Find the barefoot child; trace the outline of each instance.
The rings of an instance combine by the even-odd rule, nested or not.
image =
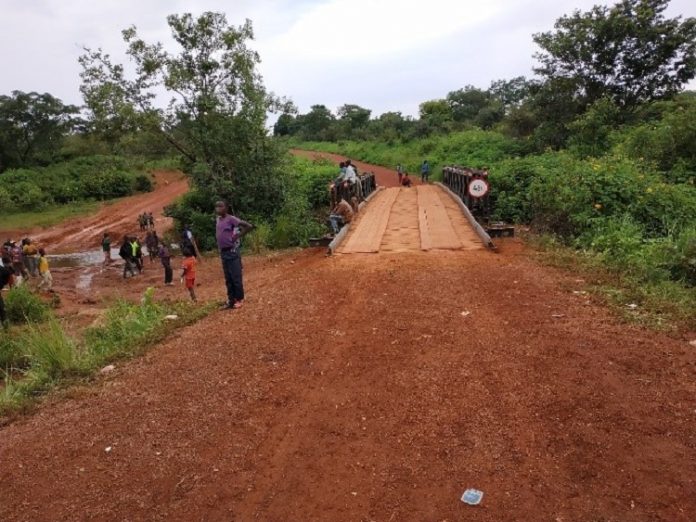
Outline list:
[[[37,288],[48,291],[51,291],[53,282],[51,273],[49,269],[49,265],[45,250],[41,247],[39,250],[39,255],[38,270],[41,277],[41,281]]]
[[[195,288],[196,260],[191,249],[188,249],[184,252],[185,258],[182,264],[182,273],[181,280],[186,286],[190,294],[191,298],[194,302],[197,301],[194,288]]]

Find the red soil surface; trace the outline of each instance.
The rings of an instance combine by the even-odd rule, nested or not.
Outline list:
[[[162,215],[163,209],[188,190],[188,182],[180,172],[154,171],[155,188],[152,192],[140,194],[103,205],[98,211],[89,216],[68,220],[61,224],[51,228],[5,232],[8,237],[31,237],[41,245],[46,247],[50,253],[68,253],[93,250],[98,249],[104,232],[109,232],[114,243],[129,233],[139,233],[139,227],[137,223],[137,216],[145,212],[152,212],[156,220],[156,230],[165,230],[171,226],[171,219]]]
[[[0,428],[0,512],[4,521],[83,520],[175,520],[556,521],[696,521],[696,352],[687,342],[623,323],[581,291],[585,283],[576,276],[540,266],[517,240],[503,240],[497,254],[482,249],[342,255],[330,258],[315,250],[249,259],[246,264],[248,303],[242,310],[216,313],[180,331],[141,358],[123,364],[95,384],[46,401],[37,411]],[[94,287],[119,288],[134,296],[159,279],[159,273],[148,266],[148,275],[122,283],[114,270],[95,276]],[[222,299],[224,291],[218,262],[208,261],[201,268],[199,293],[203,299]],[[486,493],[481,507],[468,507],[458,499],[471,486]],[[163,290],[168,298],[185,293],[180,286]]]

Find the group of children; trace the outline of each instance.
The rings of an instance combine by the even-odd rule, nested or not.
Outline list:
[[[138,222],[141,231],[149,230],[155,228],[155,221],[152,212],[146,212],[139,215],[138,218]]]
[[[29,238],[25,238],[18,244],[16,241],[8,239],[3,245],[0,265],[8,269],[11,274],[11,282],[10,286],[17,286],[33,277],[40,277],[38,288],[42,290],[52,291],[53,281],[46,252],[43,248],[39,248],[34,241]]]
[[[123,278],[134,277],[136,273],[141,274],[144,268],[142,244],[136,236],[126,235],[119,249],[119,256],[124,260]],[[155,231],[149,231],[145,239],[145,244],[151,264],[158,258],[164,268],[164,285],[173,286],[173,271],[171,261],[172,256],[168,247],[160,239]],[[184,258],[182,265],[181,281],[186,287],[192,300],[197,301],[195,293],[196,265],[196,258],[194,249],[184,244],[182,251]],[[105,264],[110,263],[110,254],[107,255],[107,247],[110,252],[110,242],[108,234],[104,234],[104,238],[102,242],[102,247],[105,253]]]
[[[15,241],[8,240],[3,244],[0,259],[0,326],[7,327],[7,322],[2,291],[6,286],[10,288],[22,285],[32,277],[41,277],[37,288],[41,290],[52,291],[53,280],[45,250],[36,246],[30,239],[24,239],[19,246]]]
[[[45,248],[39,248],[33,240],[26,238],[19,243],[9,239],[3,244],[0,253],[0,291],[5,288],[19,286],[34,277],[41,277],[37,286],[38,290],[52,291],[53,281]],[[124,261],[123,277],[132,276],[142,273],[144,267],[142,245],[136,236],[126,235],[120,247],[119,255]],[[158,257],[164,269],[164,283],[168,286],[172,286],[173,274],[170,250],[158,236],[155,230],[147,232],[145,243],[150,261],[153,264]],[[184,258],[182,264],[181,281],[187,289],[192,300],[196,301],[195,287],[197,262],[194,248],[189,244],[183,244],[182,251]],[[112,264],[111,251],[111,240],[108,233],[104,233],[101,244],[104,255],[103,267]],[[4,325],[6,321],[4,302],[0,292],[0,324]],[[192,235],[187,228],[187,237],[192,243]]]

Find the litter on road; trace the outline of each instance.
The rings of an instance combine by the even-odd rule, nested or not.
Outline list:
[[[462,494],[461,501],[467,504],[472,506],[480,504],[482,500],[484,494],[482,491],[474,489],[468,489]]]

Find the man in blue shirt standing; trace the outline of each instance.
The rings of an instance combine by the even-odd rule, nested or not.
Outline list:
[[[224,309],[237,309],[242,307],[244,300],[244,294],[240,248],[241,244],[241,238],[253,229],[253,225],[229,214],[228,204],[222,200],[215,203],[215,211],[217,215],[216,232],[216,238],[221,257],[227,292],[228,299]]]
[[[427,160],[424,160],[421,166],[421,180],[423,183],[427,183],[428,181],[429,176],[430,172],[430,166]]]

